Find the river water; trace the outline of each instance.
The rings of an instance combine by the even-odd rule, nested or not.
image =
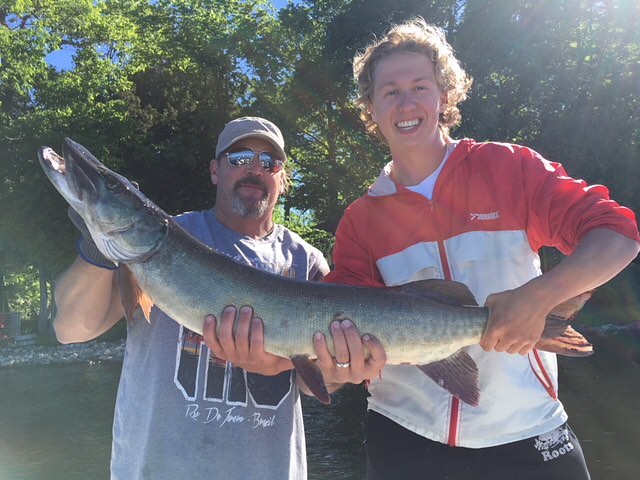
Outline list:
[[[0,480],[97,480],[108,479],[112,415],[121,364],[117,362],[102,363],[0,368]],[[640,476],[640,360],[636,343],[638,339],[604,337],[595,341],[597,355],[584,359],[560,358],[560,396],[570,414],[570,423],[580,439],[594,480],[637,480]],[[350,386],[334,395],[333,404],[328,408],[305,396],[303,403],[307,441],[310,480],[338,479],[353,480],[364,478],[365,460],[362,439],[362,425],[367,395],[362,387]]]

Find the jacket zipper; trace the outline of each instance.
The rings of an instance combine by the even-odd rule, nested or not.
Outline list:
[[[451,410],[451,414],[450,418],[448,438],[447,442],[448,446],[453,447],[457,447],[458,437],[458,428],[460,416],[460,400],[456,397],[452,395]]]
[[[460,400],[456,397],[452,395],[451,398],[451,412],[449,422],[448,439],[447,444],[452,447],[457,446],[458,434],[458,429],[460,418]],[[448,263],[448,261],[444,246],[444,242],[442,240],[438,240],[438,246],[441,263],[445,280],[452,280],[451,272]]]
[[[457,446],[458,438],[458,429],[460,418],[461,409],[460,400],[456,397],[452,395],[451,398],[451,411],[449,423],[447,444],[452,447]],[[448,260],[445,249],[444,241],[438,239],[437,243],[441,263],[443,271],[443,276],[445,280],[452,281],[452,275],[449,267]],[[433,201],[429,200],[429,205],[431,213],[435,215],[435,207]]]

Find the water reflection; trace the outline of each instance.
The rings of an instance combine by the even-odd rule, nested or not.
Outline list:
[[[120,363],[105,363],[97,365],[84,364],[51,366],[0,368],[0,480],[95,480],[108,479],[112,417],[120,368]],[[615,339],[603,337],[593,339],[598,354],[586,359],[560,358],[560,395],[570,414],[570,423],[580,438],[594,480],[636,480],[640,471],[640,456],[636,453],[640,441],[640,359],[638,355],[638,338]],[[333,478],[352,480],[364,478],[365,466],[362,427],[367,394],[362,387],[352,386],[334,394],[333,404],[327,407],[310,398],[303,398],[310,480]]]
[[[366,389],[362,386],[347,386],[332,396],[332,404],[328,406],[323,405],[314,399],[307,397],[303,397],[303,407],[308,457],[309,480],[342,479],[361,479],[365,477],[365,454],[363,440],[363,424],[366,406]]]
[[[120,372],[120,364],[86,365],[73,365],[0,368],[0,480],[55,480],[108,479],[108,465],[110,454],[111,426],[117,385]]]
[[[636,331],[635,335],[621,337],[589,336],[594,345],[597,353],[587,359],[560,358],[560,397],[568,410],[572,427],[580,439],[593,480],[634,480],[640,477],[640,457],[637,452],[640,440],[640,338]]]

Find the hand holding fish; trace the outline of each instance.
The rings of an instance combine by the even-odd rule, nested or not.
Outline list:
[[[219,329],[217,329],[217,318],[213,315],[206,315],[203,331],[203,337],[207,346],[218,359],[225,360],[250,372],[265,375],[275,375],[283,371],[292,369],[293,365],[290,359],[274,355],[264,351],[264,329],[262,321],[259,317],[254,317],[252,308],[248,306],[241,307],[239,313],[237,327],[234,335],[234,326],[236,315],[236,308],[228,305],[222,312]]]
[[[489,319],[484,333],[480,341],[480,346],[486,351],[494,350],[500,352],[525,355],[531,352],[540,339],[545,326],[546,318],[555,305],[549,305],[547,296],[535,292],[532,284],[526,284],[521,287],[515,289],[492,294],[488,296],[485,305],[489,310]]]
[[[318,359],[318,364],[329,391],[333,391],[345,383],[359,384],[363,381],[377,377],[386,362],[386,353],[381,343],[371,335],[367,334],[361,337],[355,325],[349,320],[336,321],[331,323],[330,329],[335,349],[335,358],[330,354],[325,336],[319,332],[314,336],[314,346]],[[365,356],[365,349],[369,351],[369,356]]]

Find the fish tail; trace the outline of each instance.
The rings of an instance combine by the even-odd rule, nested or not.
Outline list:
[[[593,352],[593,347],[582,334],[573,329],[570,323],[575,317],[577,313],[591,296],[591,292],[586,292],[563,303],[551,311],[547,318],[545,326],[541,338],[535,346],[536,349],[564,355],[578,357],[591,355]]]

